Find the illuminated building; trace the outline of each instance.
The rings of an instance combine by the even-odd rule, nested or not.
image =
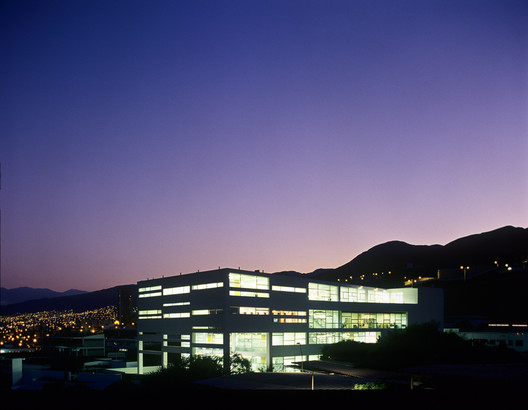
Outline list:
[[[236,353],[250,360],[254,369],[282,371],[292,363],[318,359],[323,345],[346,340],[375,343],[384,331],[405,327],[411,324],[434,320],[443,326],[443,294],[441,289],[417,288],[383,289],[314,280],[302,275],[270,274],[232,269],[220,269],[209,271],[154,279],[138,282],[138,371],[141,375],[149,365],[167,366],[175,355],[204,355],[228,357]]]

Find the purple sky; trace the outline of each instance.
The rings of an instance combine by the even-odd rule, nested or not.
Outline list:
[[[503,0],[333,1],[241,1],[40,1],[6,0],[0,6],[1,79],[0,134],[2,237],[2,287],[23,286],[95,290],[153,277],[225,267],[309,272],[318,268],[340,266],[374,245],[396,239],[415,244],[444,244],[456,238],[509,225],[528,227],[528,2]]]

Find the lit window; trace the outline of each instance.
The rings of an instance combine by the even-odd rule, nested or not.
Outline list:
[[[273,321],[275,323],[306,323],[307,321],[305,317],[308,313],[305,311],[300,311],[278,310],[273,310],[272,312],[274,316]]]
[[[200,310],[194,310],[192,311],[192,315],[209,315],[218,314],[222,312],[222,309],[204,309]]]
[[[192,290],[202,290],[218,288],[223,287],[223,282],[213,282],[215,283],[210,283],[194,285],[192,286]]]
[[[164,296],[169,295],[173,295],[190,293],[190,286],[182,286],[180,287],[176,287],[163,289],[163,294]]]
[[[161,319],[162,317],[161,315],[162,311],[160,310],[140,310],[138,313],[138,319]]]
[[[283,332],[285,333],[279,332],[281,333],[272,333],[272,345],[276,346],[291,345],[298,345],[296,344],[305,345],[306,343],[306,333],[302,332]]]
[[[193,333],[192,335],[193,343],[202,344],[223,344],[223,334],[221,333]]]
[[[190,313],[188,312],[181,312],[177,313],[168,313],[163,315],[163,318],[173,319],[176,318],[188,318],[190,317]]]
[[[161,290],[162,288],[161,284],[156,286],[146,287],[139,288],[138,291],[139,293],[146,292]]]
[[[145,293],[139,294],[139,298],[157,297],[162,295],[162,293],[160,292],[154,292],[150,293]]]
[[[308,286],[308,296],[310,300],[325,301],[339,301],[338,285],[336,286],[310,282]]]
[[[223,356],[223,349],[219,348],[194,347],[196,348],[193,348],[193,355],[196,356],[221,357]]]
[[[340,328],[339,319],[339,311],[335,310],[309,310],[309,328],[323,328],[321,329]]]
[[[273,291],[285,292],[296,293],[306,293],[306,288],[293,287],[285,286],[275,286],[275,285],[271,287]]]
[[[166,307],[181,306],[186,305],[190,305],[190,302],[177,302],[173,303],[164,303],[163,306]]]
[[[229,286],[233,288],[244,288],[248,289],[269,290],[269,278],[261,276],[233,273],[229,273]]]
[[[309,344],[331,344],[338,343],[341,339],[341,335],[337,332],[310,332],[309,335]]]
[[[269,308],[257,307],[239,307],[238,309],[238,313],[240,314],[251,315],[269,315]]]
[[[229,295],[232,296],[248,297],[265,298],[269,298],[269,293],[261,292],[241,291],[229,291]]]

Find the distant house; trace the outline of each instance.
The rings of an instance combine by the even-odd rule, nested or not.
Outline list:
[[[520,352],[528,352],[528,325],[511,325],[505,324],[493,325],[493,324],[489,326],[489,330],[460,330],[456,328],[445,329],[446,332],[453,332],[467,340],[471,341],[475,344],[480,344],[493,347],[507,347]]]
[[[142,374],[145,366],[156,365],[167,366],[175,355],[209,355],[227,357],[237,353],[250,360],[253,368],[280,371],[295,362],[318,359],[322,345],[348,340],[375,343],[383,332],[421,322],[436,321],[443,327],[443,294],[441,289],[420,288],[383,289],[312,280],[302,275],[270,274],[232,269],[220,269],[211,271],[148,280],[138,282],[138,372]]]
[[[45,344],[42,347],[44,352],[62,355],[69,357],[105,357],[105,334],[91,334],[89,335],[81,335],[75,336],[57,335],[46,338]]]

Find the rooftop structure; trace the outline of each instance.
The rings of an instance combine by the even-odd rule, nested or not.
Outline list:
[[[412,288],[384,289],[313,280],[307,275],[270,274],[234,269],[220,269],[210,271],[154,279],[138,282],[138,371],[141,375],[148,366],[167,366],[175,355],[208,355],[228,357],[236,353],[250,360],[254,369],[281,371],[293,363],[319,359],[323,345],[346,340],[375,343],[383,332],[393,329],[404,328],[411,324],[432,321],[443,324],[443,292],[438,288]]]

